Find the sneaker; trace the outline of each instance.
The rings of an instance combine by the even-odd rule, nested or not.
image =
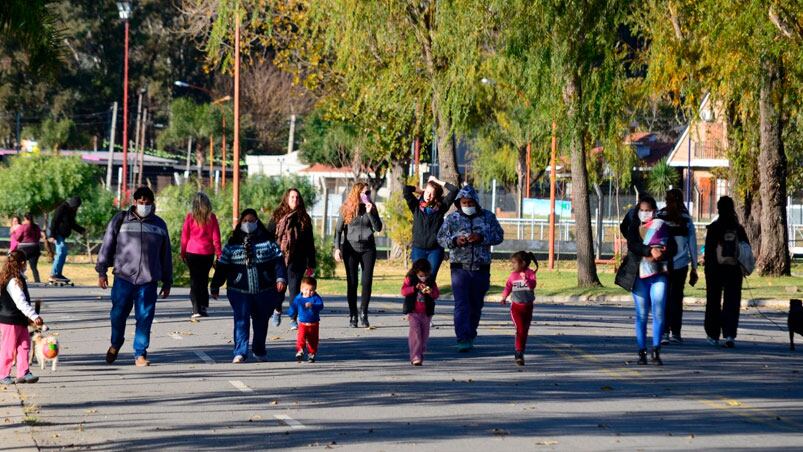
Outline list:
[[[295,319],[291,319],[289,326],[290,330],[297,330],[298,328],[298,324],[296,320]]]
[[[297,362],[301,362],[303,360],[304,356],[304,352],[302,351],[298,351],[295,356]]]
[[[422,366],[422,360],[414,360],[410,363],[414,366]]]
[[[365,328],[370,328],[370,323],[369,323],[367,314],[363,314],[361,317],[361,326]]]
[[[664,333],[662,336],[661,343],[662,345],[666,345],[670,343],[670,337],[669,333]]]
[[[516,364],[520,366],[524,366],[525,365],[524,358],[524,352],[520,352],[516,351],[514,356]]]
[[[683,340],[681,336],[679,335],[674,335],[674,334],[670,336],[669,342],[673,344],[682,344],[683,342]]]
[[[146,367],[150,365],[150,361],[147,359],[145,355],[142,355],[135,358],[135,366],[138,367]]]
[[[15,379],[10,376],[6,376],[6,377],[0,380],[0,385],[10,385],[15,383]]]
[[[202,317],[203,316],[199,313],[193,313],[191,316],[191,320],[196,320],[196,321]]]
[[[25,375],[16,379],[16,383],[24,383],[22,384],[29,383],[36,383],[39,381],[39,377],[34,376],[29,370]]]
[[[263,355],[256,354],[254,353],[253,355],[257,362],[267,362],[268,360],[267,354],[261,354]]]
[[[314,363],[316,360],[316,355],[314,354],[309,354],[308,358],[308,362],[310,363]]]
[[[719,345],[719,340],[711,337],[707,337],[707,341],[710,345],[717,346]]]
[[[358,326],[358,316],[356,315],[351,315],[350,318],[349,324],[351,328],[357,328]]]
[[[730,337],[726,337],[725,340],[724,347],[727,348],[734,348],[735,346],[735,342],[734,338]]]
[[[237,364],[239,364],[245,362],[245,357],[242,355],[236,355],[233,359],[232,363]]]
[[[458,341],[457,344],[457,348],[458,352],[464,353],[470,351],[472,348],[472,344],[468,341]]]
[[[281,322],[281,312],[277,311],[274,311],[273,315],[271,317],[271,322],[274,327],[276,327],[280,326]]]
[[[113,347],[109,347],[107,351],[105,359],[107,364],[111,364],[114,363],[117,358],[119,351]]]

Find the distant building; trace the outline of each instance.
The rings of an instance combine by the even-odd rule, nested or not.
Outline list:
[[[697,218],[710,218],[716,214],[716,203],[719,197],[731,194],[728,183],[723,173],[729,168],[727,132],[727,126],[721,106],[712,102],[710,95],[705,95],[699,110],[700,121],[694,122],[687,126],[672,150],[668,158],[669,165],[683,171],[683,182],[680,188],[686,191],[689,178],[691,178],[691,213]]]

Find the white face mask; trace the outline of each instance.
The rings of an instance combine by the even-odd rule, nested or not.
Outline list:
[[[464,214],[470,216],[474,215],[476,212],[476,207],[474,206],[468,207],[465,206],[461,207],[461,209]]]
[[[255,222],[245,222],[241,223],[241,229],[244,233],[249,234],[250,234],[256,231],[257,227],[257,223]]]
[[[147,205],[137,204],[136,207],[136,212],[138,216],[143,218],[147,216],[151,213],[153,209],[153,205]]]
[[[638,211],[638,216],[641,222],[644,223],[652,219],[653,217],[653,212],[651,211]]]
[[[422,276],[418,275],[418,278],[420,282],[426,282],[427,278],[426,276]]]

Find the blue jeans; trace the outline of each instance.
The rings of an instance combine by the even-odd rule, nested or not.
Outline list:
[[[413,247],[411,251],[411,257],[412,263],[423,258],[428,260],[432,268],[431,274],[433,279],[436,279],[441,264],[444,258],[444,249],[439,247],[432,249],[425,249]]]
[[[55,239],[55,244],[54,259],[52,267],[51,275],[56,276],[62,276],[63,268],[65,264],[68,252],[68,247],[66,241],[66,239],[58,235]]]
[[[247,358],[251,324],[253,324],[254,336],[252,346],[252,353],[262,356],[266,354],[266,341],[268,329],[268,321],[275,308],[280,306],[280,298],[275,292],[269,291],[256,294],[250,294],[229,290],[227,296],[233,311],[234,325],[233,335],[234,341],[234,348],[233,355]]]
[[[151,328],[155,312],[155,306],[157,299],[157,283],[153,282],[140,285],[136,285],[115,276],[111,293],[112,307],[110,315],[112,331],[111,338],[111,345],[119,351],[125,341],[125,334],[126,322],[133,307],[135,310],[136,326],[134,342],[134,357],[145,356],[149,345]]]
[[[481,311],[484,305],[484,297],[490,286],[490,271],[473,271],[452,268],[451,272],[452,286],[454,301],[454,325],[456,337],[459,342],[473,341],[477,335],[477,330],[481,316]]]
[[[660,347],[661,339],[665,321],[665,312],[667,293],[667,275],[659,274],[644,279],[638,278],[633,289],[633,295],[636,313],[635,319],[636,339],[640,351],[646,348],[647,323],[650,310],[652,310],[653,320],[653,333],[652,340],[654,349]]]

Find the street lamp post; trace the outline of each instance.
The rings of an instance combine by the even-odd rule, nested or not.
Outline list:
[[[127,200],[127,175],[128,167],[127,163],[128,155],[128,79],[129,20],[131,15],[131,4],[127,1],[119,1],[117,5],[119,16],[124,22],[124,54],[123,111],[123,137],[122,180],[121,184],[122,188],[119,202],[120,206],[124,206]]]
[[[240,62],[240,30],[239,1],[238,4],[238,9],[235,15],[235,48],[234,77],[234,116],[233,159],[233,182],[232,207],[233,223],[236,227],[239,217],[239,199],[240,177],[240,142],[239,137],[240,133],[239,110],[240,92],[239,94],[240,82],[239,66]]]

